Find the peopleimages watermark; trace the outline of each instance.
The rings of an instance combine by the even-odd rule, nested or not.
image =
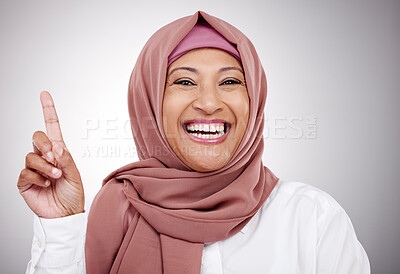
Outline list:
[[[137,155],[136,147],[133,145],[110,144],[102,144],[99,143],[95,144],[87,144],[82,146],[81,149],[81,157],[87,158],[92,157],[97,157],[95,158],[102,157],[112,157],[117,158],[121,157],[125,158],[136,157]]]
[[[313,116],[301,117],[293,117],[295,116],[288,117],[282,116],[284,117],[275,117],[265,120],[264,138],[269,139],[317,139],[317,117]]]
[[[121,119],[117,117],[107,118],[101,118],[96,117],[83,120],[81,134],[81,138],[84,143],[81,150],[81,157],[137,157],[137,149],[132,138],[131,121],[128,119]],[[290,140],[310,140],[317,139],[318,123],[316,116],[279,116],[277,117],[268,117],[261,121],[264,126],[262,139]],[[155,122],[150,118],[142,117],[140,130],[144,140],[154,129]]]

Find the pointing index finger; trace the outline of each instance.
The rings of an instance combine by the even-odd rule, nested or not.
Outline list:
[[[65,147],[64,141],[62,135],[59,123],[59,121],[55,108],[53,100],[49,92],[43,90],[40,94],[40,98],[43,110],[44,118],[45,122],[46,130],[48,137],[53,144],[57,143],[61,143],[62,146]]]

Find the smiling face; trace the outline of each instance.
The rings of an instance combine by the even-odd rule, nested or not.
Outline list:
[[[245,133],[249,117],[249,100],[242,67],[240,62],[230,54],[222,50],[211,48],[202,48],[189,51],[173,62],[168,68],[163,101],[163,126],[167,141],[178,157],[191,169],[201,172],[213,171],[221,168],[229,162],[240,143]]]

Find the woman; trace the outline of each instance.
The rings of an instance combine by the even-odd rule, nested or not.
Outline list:
[[[56,121],[57,117],[49,94],[42,93],[48,137],[43,133],[34,134],[35,153],[28,154],[26,168],[21,174],[18,184],[22,196],[39,218],[35,219],[35,236],[46,248],[33,244],[33,256],[26,273],[46,271],[77,273],[125,273],[370,273],[367,254],[357,239],[348,216],[332,197],[320,190],[302,183],[279,180],[262,162],[263,144],[263,114],[267,90],[265,74],[253,45],[240,31],[227,23],[200,10],[193,15],[176,20],[157,31],[144,46],[131,76],[128,97],[131,125],[140,160],[115,170],[104,179],[103,186],[92,203],[88,219],[84,252],[82,227],[84,222],[83,203],[83,189],[78,170],[64,144]],[[62,170],[51,176],[52,163]],[[65,148],[59,157],[57,141]],[[40,239],[41,228],[47,239]],[[50,185],[46,185],[46,177],[50,178]]]

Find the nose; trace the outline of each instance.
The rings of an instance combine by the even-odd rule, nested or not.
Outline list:
[[[211,85],[207,85],[209,86],[205,86],[201,87],[198,98],[194,101],[192,105],[194,109],[208,115],[211,115],[223,109],[224,104],[221,100],[216,87]]]

